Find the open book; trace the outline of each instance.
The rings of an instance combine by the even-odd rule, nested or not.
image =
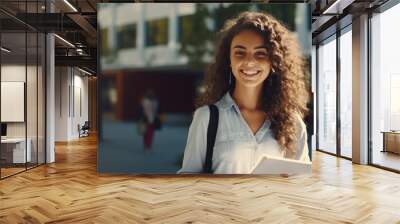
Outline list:
[[[256,164],[257,164],[253,169],[251,173],[254,174],[286,174],[290,175],[297,174],[311,174],[312,170],[312,163],[310,162],[303,161],[284,158],[266,155],[261,157]]]

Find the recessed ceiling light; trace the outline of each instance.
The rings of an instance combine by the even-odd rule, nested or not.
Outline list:
[[[1,47],[1,49],[0,47],[1,51],[3,51],[7,53],[10,53],[12,51],[4,47]]]
[[[75,48],[75,45],[74,45],[70,42],[60,36],[56,34],[53,35],[65,43],[73,48]]]
[[[90,76],[94,75],[93,74],[88,72],[88,71],[82,69],[78,67],[79,70],[84,73]]]
[[[322,14],[327,15],[338,15],[343,14],[343,10],[352,4],[356,0],[337,0],[335,1],[328,1],[332,3],[322,12]]]
[[[73,11],[78,12],[78,10],[69,2],[67,1],[69,0],[64,0],[64,1]]]

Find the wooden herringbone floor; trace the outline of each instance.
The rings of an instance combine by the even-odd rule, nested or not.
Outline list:
[[[56,163],[40,167],[0,181],[0,223],[179,223],[374,223],[400,223],[400,175],[372,167],[355,165],[348,161],[318,152],[314,154],[313,175],[308,177],[234,176],[213,177],[191,176],[117,176],[105,175],[99,176],[96,172],[96,138],[90,137],[79,141],[56,145]]]

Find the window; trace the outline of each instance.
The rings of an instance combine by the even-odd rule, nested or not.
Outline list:
[[[117,28],[117,43],[118,49],[136,48],[136,40],[137,28],[136,24],[129,24]]]
[[[146,22],[146,46],[166,45],[168,42],[168,18],[162,18],[164,19],[159,19]]]
[[[318,49],[318,93],[318,141],[318,149],[328,152],[336,154],[336,136],[337,131],[336,118],[336,73],[336,36],[332,36],[327,42],[320,45]]]
[[[185,42],[189,37],[190,39],[189,35],[192,31],[194,27],[193,20],[193,15],[183,15],[185,16],[180,16],[178,20],[178,32],[177,41],[180,42]]]
[[[371,53],[371,97],[370,106],[371,122],[372,158],[372,164],[379,165],[393,169],[400,170],[400,158],[398,150],[400,146],[399,142],[400,136],[400,126],[400,106],[399,102],[400,90],[400,68],[398,58],[398,52],[400,52],[400,45],[397,43],[400,38],[400,34],[396,28],[400,19],[400,3],[383,12],[375,15],[371,18]]]
[[[351,25],[349,30],[343,31],[343,33],[340,37],[340,147],[341,155],[345,157],[352,158],[352,36]]]
[[[390,130],[400,130],[400,101],[398,97],[400,94],[400,73],[396,73],[398,74],[391,74],[390,79],[390,118],[389,116],[390,124]]]
[[[100,30],[101,40],[101,49],[102,53],[100,54],[104,55],[108,55],[110,53],[109,38],[109,30],[107,28],[103,28]]]

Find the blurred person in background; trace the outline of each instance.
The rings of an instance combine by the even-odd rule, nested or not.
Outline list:
[[[141,116],[138,123],[138,132],[143,135],[143,143],[145,151],[150,150],[152,146],[154,135],[155,130],[160,129],[160,125],[161,125],[159,116],[158,111],[159,103],[154,91],[150,89],[146,91],[146,92],[141,100],[140,105]]]

